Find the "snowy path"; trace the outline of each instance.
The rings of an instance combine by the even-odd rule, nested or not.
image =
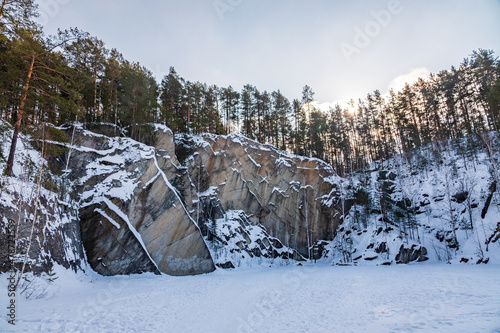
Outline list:
[[[19,305],[17,332],[242,332],[500,332],[500,266],[432,265],[372,267],[293,266],[274,268],[258,268],[254,270],[220,271],[207,275],[190,277],[177,277],[146,275],[127,277],[80,277],[80,282],[59,272],[61,289],[52,299],[21,301]],[[0,318],[0,332],[8,328],[4,318]],[[0,276],[0,288],[5,289],[5,276]]]

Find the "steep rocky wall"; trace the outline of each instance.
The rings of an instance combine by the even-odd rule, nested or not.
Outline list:
[[[172,132],[166,128],[156,126],[156,139],[151,146],[126,138],[112,138],[81,130],[75,136],[80,146],[73,151],[70,168],[79,169],[79,165],[86,165],[85,175],[78,171],[79,186],[82,197],[82,230],[85,229],[84,242],[91,266],[102,274],[129,273],[144,270],[156,270],[149,264],[144,266],[144,255],[148,254],[159,271],[175,275],[193,274],[213,270],[213,262],[201,235],[206,236],[206,224],[224,216],[226,211],[242,211],[254,225],[262,225],[270,236],[276,238],[284,245],[296,250],[306,258],[316,240],[333,239],[340,215],[332,203],[336,197],[340,180],[326,163],[319,160],[293,156],[268,145],[264,145],[237,135],[224,136],[206,135],[199,136],[179,135],[175,141]],[[125,232],[127,224],[136,229],[144,245],[143,249],[130,243],[130,232]],[[220,208],[217,213],[208,205],[199,203],[209,191]],[[101,231],[90,233],[90,225],[94,225]],[[123,250],[116,249],[117,238]],[[129,259],[130,253],[136,253],[136,259]]]
[[[72,207],[59,201],[58,196],[54,193],[41,188],[38,202],[36,202],[36,184],[29,182],[23,182],[17,179],[5,177],[1,180],[0,191],[1,195],[0,204],[0,273],[10,270],[13,263],[19,271],[26,260],[25,270],[37,274],[49,272],[55,263],[75,271],[85,269],[86,264],[81,241],[80,230],[78,226],[78,212]],[[17,239],[14,247],[13,238]]]
[[[79,146],[72,146],[72,155],[70,161],[70,167],[74,172],[77,190],[75,195],[80,199],[82,237],[90,265],[98,272],[105,275],[126,274],[148,271],[160,272],[172,275],[183,275],[204,273],[213,271],[215,267],[205,243],[197,226],[188,213],[178,191],[169,180],[175,181],[178,167],[173,142],[173,135],[167,128],[159,127],[157,131],[158,149],[127,138],[114,137],[110,138],[80,129],[76,133],[75,140]]]
[[[12,126],[0,119],[0,273],[5,272],[13,268],[20,270],[25,262],[24,271],[39,274],[50,272],[54,265],[59,265],[75,271],[87,269],[86,261],[82,245],[78,216],[78,210],[75,202],[61,200],[61,196],[54,187],[57,182],[51,173],[49,167],[45,162],[41,182],[41,187],[37,186],[40,166],[42,165],[41,153],[37,151],[31,146],[29,137],[20,133],[17,144],[12,177],[5,177],[2,173],[6,165],[6,159],[10,146],[12,134]]]
[[[107,124],[93,124],[92,132],[80,126],[65,128],[70,143],[50,142],[54,146],[65,146],[66,152],[55,160],[65,172],[54,176],[54,183],[62,184],[69,196],[63,198],[70,206],[54,197],[49,205],[53,215],[61,214],[64,209],[73,212],[66,224],[60,226],[61,240],[43,240],[35,250],[67,266],[79,266],[85,255],[92,269],[103,275],[129,274],[144,272],[166,273],[172,275],[198,274],[214,271],[215,265],[207,244],[210,240],[208,225],[215,221],[223,224],[218,230],[232,241],[243,237],[244,241],[235,242],[242,252],[241,256],[274,257],[299,259],[310,256],[312,247],[318,240],[333,239],[340,215],[334,205],[338,192],[339,179],[328,165],[322,161],[290,155],[271,146],[261,144],[237,135],[223,136],[207,135],[195,136],[181,135],[176,138],[167,127],[152,124],[155,135],[142,143],[122,136],[122,132]],[[78,255],[58,254],[68,241]],[[225,226],[240,225],[234,233],[225,234]],[[242,217],[228,222],[227,213],[235,215],[234,210]],[[6,218],[17,214],[16,208],[2,213]],[[42,230],[35,230],[36,237],[44,237],[49,234]],[[244,236],[252,232],[256,234],[254,239]],[[74,262],[67,259],[75,257]]]
[[[209,135],[195,136],[180,135],[176,138],[177,154],[183,163],[194,186],[189,190],[202,192],[211,191],[216,195],[224,210],[240,210],[246,212],[253,224],[262,224],[272,236],[277,238],[285,245],[295,249],[305,257],[309,256],[309,249],[319,240],[334,238],[340,215],[332,203],[336,199],[341,179],[335,175],[331,167],[322,161],[288,154],[269,145],[263,145],[238,135],[220,136]]]

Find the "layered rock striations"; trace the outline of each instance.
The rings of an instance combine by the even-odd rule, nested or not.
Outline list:
[[[76,131],[75,141],[80,145],[71,147],[73,151],[70,161],[70,169],[75,171],[77,192],[80,198],[82,238],[89,262],[93,269],[104,275],[126,274],[150,271],[178,275],[200,274],[213,271],[215,267],[199,229],[187,210],[178,190],[171,181],[175,182],[179,166],[174,153],[173,135],[167,128],[157,127],[157,148],[143,144],[128,138],[107,137],[83,130]]]
[[[149,125],[143,132],[152,134],[139,141],[128,138],[118,129],[110,125],[92,124],[92,132],[80,126],[64,128],[71,142],[50,142],[49,146],[63,148],[63,153],[50,162],[59,165],[60,173],[49,171],[40,154],[28,144],[29,138],[21,135],[14,173],[15,177],[0,177],[0,225],[2,233],[0,270],[5,272],[12,260],[6,253],[9,220],[20,221],[15,262],[19,266],[25,259],[31,272],[49,271],[54,263],[75,269],[85,269],[86,264],[102,275],[128,274],[150,272],[183,275],[209,273],[218,267],[229,268],[244,265],[322,258],[328,263],[347,264],[387,264],[417,261],[497,262],[499,258],[498,195],[497,186],[500,155],[497,134],[490,134],[491,149],[478,148],[474,156],[459,155],[454,143],[438,149],[433,146],[424,147],[409,155],[396,156],[384,162],[375,162],[367,170],[356,173],[345,179],[338,177],[327,163],[317,159],[296,156],[238,135],[175,135],[163,125]],[[45,165],[45,177],[39,188],[36,183],[38,165]],[[22,256],[29,243],[32,221],[35,221],[29,255]],[[3,134],[2,150],[7,151],[9,134],[7,129]],[[471,142],[481,148],[481,141],[463,139],[456,146]],[[0,168],[6,163],[0,156]],[[25,173],[23,165],[31,170]]]
[[[106,124],[92,124],[92,132],[80,126],[63,128],[71,142],[48,142],[49,146],[63,148],[64,152],[52,160],[62,172],[48,174],[54,184],[52,209],[56,212],[71,209],[71,218],[64,219],[76,254],[56,262],[76,266],[86,260],[94,270],[103,275],[127,274],[149,272],[183,275],[206,273],[215,270],[214,256],[220,259],[218,248],[213,242],[215,238],[229,252],[237,251],[236,257],[243,259],[247,256],[273,259],[279,257],[295,260],[303,260],[311,255],[311,249],[316,240],[333,238],[339,220],[338,212],[331,206],[336,197],[338,179],[328,165],[320,160],[293,156],[268,145],[263,145],[238,135],[222,136],[206,135],[196,136],[180,135],[175,137],[167,127],[148,124],[151,135],[140,142],[125,137],[121,130]],[[54,251],[63,252],[67,245],[63,235],[62,240],[44,243]],[[49,234],[41,228],[35,228],[34,237],[43,238]],[[6,225],[7,217],[17,215],[13,205],[12,212],[5,212],[2,223]],[[46,212],[48,203],[42,202],[40,207]],[[26,146],[25,152],[28,156],[33,149]],[[54,216],[53,220],[62,226],[60,219]],[[21,141],[30,139],[21,135]],[[37,186],[32,178],[31,187]]]
[[[176,137],[177,151],[191,180],[195,186],[191,189],[202,193],[212,192],[220,203],[224,211],[236,210],[245,212],[252,223],[262,225],[272,237],[276,237],[285,245],[295,249],[304,257],[309,257],[313,244],[320,240],[333,238],[340,218],[339,210],[331,203],[336,200],[338,195],[338,186],[341,181],[335,174],[330,166],[321,160],[291,155],[272,146],[261,144],[238,135],[221,136],[209,135],[195,136],[180,135]]]
[[[260,248],[258,256],[273,257],[282,254],[288,258],[308,257],[313,244],[320,239],[332,239],[338,223],[338,214],[331,206],[332,198],[337,194],[336,185],[339,180],[327,164],[319,160],[293,156],[268,145],[263,145],[237,135],[223,136],[204,135],[200,136],[174,135],[166,127],[156,126],[152,145],[147,145],[128,138],[109,137],[80,129],[75,132],[74,139],[79,145],[71,145],[72,152],[69,165],[76,185],[81,207],[80,211],[82,238],[89,262],[93,269],[104,275],[125,274],[149,271],[178,275],[205,273],[214,270],[214,263],[206,243],[212,221],[225,217],[227,212],[238,210],[253,225],[263,228],[264,242],[270,244]],[[277,239],[275,243],[290,250],[277,250],[266,239]],[[251,238],[244,248],[254,248]],[[256,251],[247,251],[252,257]]]

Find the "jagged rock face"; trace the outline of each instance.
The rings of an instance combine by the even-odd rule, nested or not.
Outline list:
[[[11,178],[6,183],[1,185],[0,192],[2,196],[0,202],[0,274],[9,271],[13,264],[19,271],[26,259],[26,266],[24,271],[36,274],[49,272],[55,263],[75,271],[85,268],[85,258],[80,240],[80,231],[78,227],[77,212],[69,205],[65,205],[60,203],[56,194],[45,189],[41,188],[38,204],[35,197],[36,189],[35,184]],[[18,238],[16,244],[14,248],[14,238]],[[20,189],[23,194],[20,199],[19,193]],[[32,233],[31,244],[29,240]]]
[[[18,139],[14,161],[13,176],[9,177],[0,174],[0,273],[13,269],[19,272],[24,265],[24,272],[29,272],[37,275],[50,272],[54,265],[59,265],[75,271],[86,269],[85,256],[81,242],[80,229],[78,223],[78,210],[74,207],[76,203],[69,201],[64,203],[61,199],[61,193],[57,193],[58,179],[53,179],[50,169],[45,163],[42,175],[39,168],[42,164],[42,154],[34,149],[30,142],[30,137],[20,133]],[[9,151],[13,130],[11,125],[0,119],[0,173],[4,170],[6,163],[6,152]]]
[[[88,259],[93,269],[104,275],[127,274],[148,271],[161,272],[173,275],[199,274],[213,271],[215,267],[207,247],[198,228],[187,211],[176,188],[170,183],[176,181],[178,164],[175,155],[172,132],[163,127],[158,133],[158,150],[127,138],[109,138],[79,130],[76,134],[76,141],[81,145],[73,151],[70,161],[70,167],[78,177],[81,199],[81,220],[82,236]],[[81,171],[83,165],[84,176]]]
[[[403,246],[405,245],[401,245],[399,252],[396,256],[395,259],[397,263],[403,263],[405,264],[416,260],[420,262],[428,260],[427,256],[426,258],[427,253],[427,249],[424,247],[416,245],[414,245],[410,248],[407,248]]]
[[[292,261],[304,261],[304,258],[295,250],[282,244],[280,240],[270,236],[262,225],[255,225],[250,222],[246,213],[242,211],[227,211],[222,217],[213,219],[204,225],[207,243],[212,253],[212,256],[217,266],[221,268],[230,268],[241,267],[264,264],[288,264]],[[213,205],[214,201],[214,197],[200,197],[204,203],[210,202],[209,205]]]
[[[340,179],[336,177],[331,167],[321,160],[293,156],[268,145],[264,145],[237,135],[223,136],[205,135],[194,137],[182,135],[176,137],[177,147],[177,154],[187,169],[191,179],[195,185],[192,191],[198,188],[200,192],[214,191],[224,210],[240,210],[246,213],[254,224],[262,224],[272,236],[277,238],[285,245],[293,248],[306,257],[310,256],[308,249],[319,240],[332,239],[338,224],[339,214],[332,204],[337,195]]]
[[[83,259],[82,243],[91,267],[100,274],[109,275],[150,272],[180,275],[207,273],[215,269],[214,260],[206,243],[212,244],[207,226],[214,221],[220,223],[220,236],[224,235],[226,245],[234,243],[236,256],[241,259],[248,257],[272,259],[300,260],[312,254],[312,247],[318,240],[333,239],[338,222],[338,214],[334,206],[339,180],[327,164],[319,160],[297,157],[237,135],[225,136],[206,135],[198,136],[179,136],[175,142],[172,132],[166,127],[155,125],[155,138],[148,137],[144,143],[127,138],[107,136],[116,132],[113,126],[94,124],[91,132],[80,127],[67,129],[68,137],[72,138],[72,144],[51,143],[57,145],[65,145],[69,150],[59,161],[63,169],[67,169],[60,178],[71,184],[71,200],[78,211],[69,225],[73,227],[74,241],[79,247]],[[235,211],[241,212],[232,220],[227,220],[227,215]],[[222,230],[233,226],[235,230],[226,235]],[[47,246],[63,248],[52,241]],[[61,209],[61,203],[55,203],[54,210]],[[66,265],[79,265],[75,262]]]
[[[174,275],[196,274],[213,271],[214,264],[199,227],[205,230],[206,223],[222,217],[226,211],[237,210],[244,212],[253,225],[263,225],[270,237],[308,258],[308,250],[317,240],[332,239],[337,225],[337,215],[331,204],[336,194],[337,177],[326,163],[313,159],[295,157],[268,145],[262,145],[237,135],[227,136],[179,136],[175,144],[172,132],[165,128],[157,128],[154,146],[149,146],[127,138],[112,138],[80,130],[75,134],[80,146],[72,152],[70,166],[78,177],[82,201],[81,220],[83,239],[90,265],[101,274],[126,274],[147,271],[158,271]],[[220,209],[216,210],[206,202],[201,204],[203,192],[211,191]]]

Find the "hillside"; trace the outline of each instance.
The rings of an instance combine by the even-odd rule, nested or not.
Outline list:
[[[364,171],[350,178],[348,192],[357,198],[357,204],[350,209],[333,242],[329,242],[325,257],[336,263],[378,264],[405,263],[411,261],[422,261],[477,264],[491,262],[500,263],[500,215],[499,196],[497,191],[499,160],[499,148],[498,133],[493,132],[484,135],[435,143],[415,150],[410,154],[396,156],[384,162],[373,163]]]
[[[49,142],[45,148],[58,155],[41,159],[40,144],[21,134],[13,177],[2,176],[0,210],[2,217],[3,238],[7,237],[8,219],[20,221],[15,261],[19,267],[24,260],[33,219],[36,219],[29,255],[28,271],[49,273],[54,263],[75,270],[88,270],[87,262],[98,274],[109,275],[153,272],[174,275],[198,274],[212,271],[217,267],[227,268],[261,265],[284,265],[309,259],[319,263],[350,265],[421,262],[477,263],[500,263],[500,202],[496,186],[500,153],[498,133],[434,143],[407,154],[371,164],[367,169],[345,178],[338,177],[329,165],[317,159],[296,156],[238,135],[175,135],[165,126],[151,125],[155,134],[139,142],[125,137],[111,125],[95,124],[91,131],[80,126],[61,128],[68,140]],[[2,152],[9,148],[10,126],[2,122]],[[2,273],[8,269],[7,242],[2,239]],[[45,161],[40,188],[36,187],[40,162]],[[0,167],[6,164],[2,157]]]

